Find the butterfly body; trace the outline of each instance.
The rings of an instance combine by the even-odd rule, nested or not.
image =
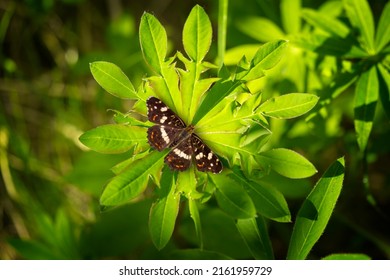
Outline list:
[[[160,152],[166,148],[171,148],[171,150],[165,158],[165,163],[173,170],[184,171],[190,167],[192,160],[194,160],[198,170],[204,172],[220,173],[222,170],[222,165],[219,159],[203,141],[194,132],[194,125],[187,126],[182,119],[178,116],[158,98],[154,97],[150,97],[147,101],[148,116],[148,120],[156,124],[148,129],[148,143]]]

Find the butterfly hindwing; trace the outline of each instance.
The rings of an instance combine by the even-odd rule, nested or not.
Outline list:
[[[177,145],[176,146],[172,148],[171,152],[165,157],[165,163],[173,170],[183,171],[189,168],[190,165],[192,161],[192,154],[193,154],[190,137],[187,137]]]
[[[191,139],[194,157],[197,169],[200,171],[205,172],[211,172],[216,174],[221,172],[223,167],[221,162],[218,157],[211,150],[208,146],[204,144],[202,140],[195,134],[192,134]]]

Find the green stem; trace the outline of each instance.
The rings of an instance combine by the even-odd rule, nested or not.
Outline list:
[[[228,0],[219,0],[218,22],[218,57],[217,61],[219,68],[221,68],[223,64],[226,46],[227,21],[228,13]]]

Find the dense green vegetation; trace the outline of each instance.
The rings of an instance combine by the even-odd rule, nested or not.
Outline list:
[[[387,259],[390,255],[390,178],[389,167],[390,67],[390,5],[383,1],[350,0],[334,1],[267,0],[239,1],[152,1],[143,3],[76,0],[48,1],[5,1],[0,4],[0,38],[2,49],[0,55],[0,174],[0,259],[159,259],[163,258],[244,259]],[[147,140],[147,130],[154,124],[146,119],[146,100],[151,96],[158,96],[188,124],[194,124],[196,132],[221,159],[224,168],[221,174],[198,172],[194,165],[184,172],[172,172],[163,161],[168,151],[151,150]]]

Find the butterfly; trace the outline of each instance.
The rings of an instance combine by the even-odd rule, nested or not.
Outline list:
[[[223,169],[222,164],[217,155],[213,153],[209,147],[205,145],[201,138],[194,133],[194,126],[191,125],[187,126],[183,120],[159,99],[155,97],[150,97],[147,101],[147,112],[148,120],[156,124],[149,128],[147,134],[148,141],[151,146],[159,151],[170,148],[171,150],[164,159],[165,163],[173,170],[184,171],[188,169],[194,159],[198,171],[205,172],[220,173]]]

